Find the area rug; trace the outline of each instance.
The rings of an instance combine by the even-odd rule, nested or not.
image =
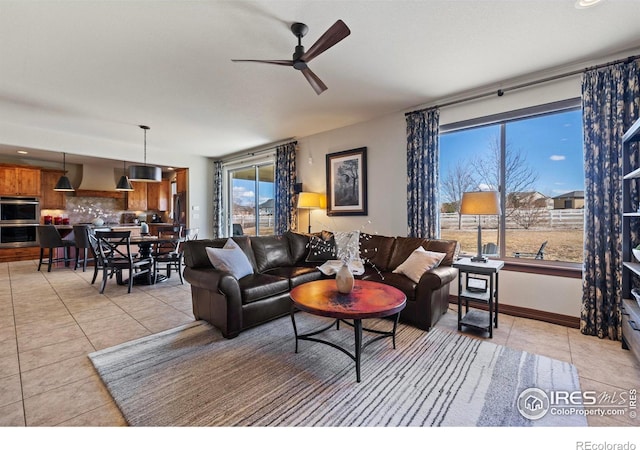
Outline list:
[[[291,320],[286,317],[241,333],[236,339],[226,340],[213,326],[201,321],[92,353],[89,357],[129,424],[135,426],[522,426],[587,426],[584,415],[547,415],[538,420],[525,419],[516,406],[520,394],[527,388],[574,391],[580,389],[576,368],[571,364],[436,328],[427,332],[400,324],[397,335],[397,348],[393,349],[391,339],[382,339],[365,348],[362,359],[362,381],[357,384],[354,362],[341,352],[320,343],[301,341],[296,354]],[[353,348],[353,330],[345,325],[325,332],[323,337],[348,348]],[[309,331],[325,325],[324,319],[299,312],[296,316],[299,332]],[[390,329],[390,321],[365,321],[365,326]]]

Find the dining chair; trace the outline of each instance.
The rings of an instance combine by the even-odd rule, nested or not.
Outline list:
[[[41,225],[37,227],[38,238],[40,249],[40,254],[38,268],[39,272],[44,261],[45,255],[45,249],[48,249],[48,267],[47,271],[51,273],[52,264],[55,262],[64,262],[66,266],[73,260],[69,255],[69,249],[75,247],[76,243],[72,240],[63,239],[58,230],[54,225]],[[57,249],[63,248],[63,256],[57,256]]]
[[[75,249],[76,253],[74,271],[82,264],[83,272],[86,272],[87,262],[95,262],[95,258],[93,253],[91,250],[91,243],[89,237],[93,232],[92,228],[88,225],[74,225],[73,228],[75,244]]]
[[[124,284],[122,273],[127,269],[129,273],[128,284],[128,293],[130,293],[136,276],[147,275],[148,283],[152,284],[153,264],[153,258],[133,257],[131,250],[130,237],[131,231],[96,231],[97,245],[103,276],[100,290],[100,294],[104,293],[107,280],[115,275],[118,284]]]
[[[172,269],[178,273],[181,283],[184,284],[182,275],[183,257],[183,253],[181,249],[182,231],[182,226],[178,225],[174,226],[158,227],[158,243],[155,245],[153,258],[154,260],[154,273],[157,276],[159,270],[165,269],[167,278],[171,277]]]

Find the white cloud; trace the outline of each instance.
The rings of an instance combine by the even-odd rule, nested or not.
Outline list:
[[[566,159],[567,158],[563,155],[551,155],[549,159],[553,161],[561,161]]]

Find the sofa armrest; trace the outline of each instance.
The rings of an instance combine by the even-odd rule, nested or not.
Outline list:
[[[418,284],[418,289],[421,291],[425,290],[434,291],[449,283],[455,279],[458,273],[457,269],[450,266],[440,266],[425,273],[421,277]]]
[[[200,288],[209,290],[214,292],[218,292],[231,298],[236,298],[240,303],[240,289],[238,281],[235,277],[228,272],[218,270],[210,268],[195,268],[185,267],[184,274],[185,279],[192,285]]]

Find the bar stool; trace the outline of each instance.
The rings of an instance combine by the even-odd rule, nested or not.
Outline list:
[[[74,270],[78,268],[82,262],[83,272],[86,272],[87,262],[94,262],[95,260],[89,236],[92,231],[91,227],[87,225],[74,225],[73,228],[75,243],[76,254]],[[81,256],[81,249],[82,251],[82,259]]]
[[[76,243],[72,240],[63,240],[57,228],[53,225],[41,225],[37,227],[38,229],[38,237],[40,249],[40,255],[38,269],[39,272],[44,261],[44,250],[48,248],[48,272],[51,272],[51,267],[54,262],[60,262],[64,261],[66,265],[73,260],[69,256],[69,248],[75,247]],[[63,256],[54,258],[54,254],[57,248],[63,248]]]

